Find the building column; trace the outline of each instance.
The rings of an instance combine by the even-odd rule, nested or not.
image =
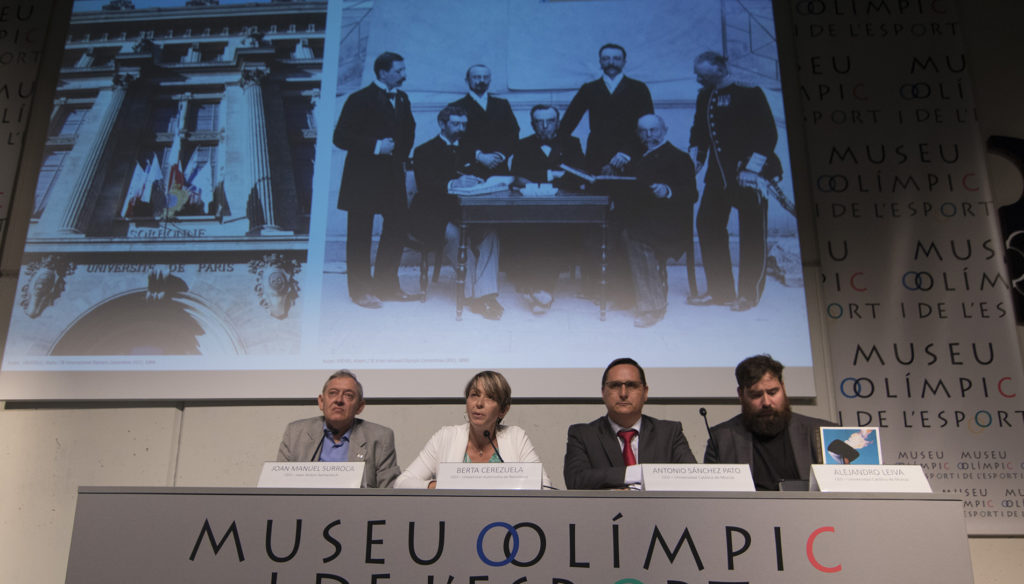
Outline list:
[[[267,140],[267,132],[262,92],[262,84],[269,73],[264,69],[248,69],[243,71],[242,86],[247,98],[249,125],[249,154],[254,184],[251,191],[247,212],[250,223],[250,234],[273,233],[284,233],[276,220],[270,172],[269,154]]]
[[[49,201],[40,222],[44,226],[45,231],[67,236],[85,236],[80,226],[86,208],[90,189],[126,96],[129,85],[137,79],[136,75],[120,73],[114,76],[113,85],[109,92],[110,97],[102,112],[94,133],[83,143],[76,143],[74,150],[84,153],[81,162],[77,166],[73,185],[66,196],[58,200]]]

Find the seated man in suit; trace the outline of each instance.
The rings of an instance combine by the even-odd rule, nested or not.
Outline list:
[[[783,365],[768,355],[757,355],[744,360],[736,366],[737,391],[741,405],[741,413],[731,419],[712,428],[704,456],[704,463],[725,463],[750,464],[757,490],[778,490],[780,482],[786,480],[808,481],[810,464],[822,464],[819,427],[834,425],[828,421],[792,413],[782,378]]]
[[[490,94],[491,70],[486,66],[479,63],[468,68],[465,79],[469,90],[465,96],[448,105],[460,107],[469,117],[463,143],[471,155],[474,162],[473,171],[475,175],[486,178],[492,175],[506,175],[508,171],[508,160],[512,155],[519,137],[519,126],[508,100]]]
[[[459,214],[459,198],[449,193],[449,186],[471,186],[483,181],[470,173],[473,153],[461,144],[468,120],[467,113],[458,106],[448,105],[438,115],[439,135],[416,148],[414,152],[414,169],[417,191],[411,205],[411,213],[415,220],[411,230],[414,236],[432,247],[444,245],[444,254],[452,264],[456,265],[461,231],[456,224]],[[469,234],[469,248],[466,260],[466,299],[469,310],[490,320],[499,320],[505,310],[498,301],[498,267],[499,239],[494,229],[473,229]]]
[[[587,424],[575,424],[569,428],[567,446],[563,470],[566,486],[570,489],[596,489],[637,488],[642,480],[639,463],[696,463],[679,422],[658,420],[641,413],[648,396],[648,388],[643,370],[635,360],[621,357],[609,363],[602,378],[602,396],[608,414]]]
[[[568,262],[563,252],[575,234],[568,226],[534,225],[514,225],[503,228],[502,239],[505,244],[502,262],[504,269],[535,315],[546,313],[553,303],[555,287],[559,274]],[[550,183],[559,188],[579,190],[581,180],[561,169],[562,163],[578,169],[582,167],[584,159],[579,139],[573,136],[562,136],[558,134],[559,111],[551,105],[537,104],[531,110],[531,124],[535,133],[520,141],[512,159],[511,170],[521,187],[527,183]]]
[[[534,133],[519,142],[512,160],[512,174],[525,182],[544,183],[551,183],[561,188],[578,189],[581,181],[572,175],[565,176],[566,172],[560,168],[562,164],[581,169],[585,160],[579,139],[570,135],[563,135],[558,132],[559,110],[553,106],[539,103],[530,110],[531,123]]]
[[[294,421],[286,427],[276,460],[293,462],[314,461],[343,462],[365,462],[362,486],[373,488],[390,487],[400,473],[397,463],[393,430],[355,417],[365,408],[363,388],[353,372],[346,370],[338,370],[327,379],[317,400],[322,416]]]
[[[687,154],[677,148],[666,139],[667,127],[659,115],[649,114],[639,118],[637,132],[646,149],[642,156],[635,157],[625,166],[625,175],[637,177],[635,182],[621,184],[620,192],[613,197],[616,224],[622,226],[622,236],[632,276],[636,309],[634,326],[643,328],[652,326],[664,317],[667,306],[667,280],[661,272],[661,263],[670,258],[678,258],[693,239],[693,207],[698,197],[693,163]]]

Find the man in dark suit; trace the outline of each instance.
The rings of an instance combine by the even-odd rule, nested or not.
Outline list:
[[[625,193],[613,197],[617,221],[623,228],[622,236],[628,258],[633,281],[636,307],[634,325],[641,328],[650,327],[662,319],[667,309],[667,280],[662,273],[661,266],[666,259],[679,257],[693,237],[693,206],[698,198],[693,164],[688,155],[677,148],[666,139],[667,128],[661,116],[650,114],[639,118],[637,132],[647,150],[643,154],[635,157],[626,165],[625,175],[636,177],[636,182],[623,184]]]
[[[463,97],[449,105],[457,106],[467,113],[469,119],[465,135],[462,141],[465,147],[472,153],[475,163],[474,174],[481,177],[487,177],[493,175],[503,175],[508,173],[508,160],[512,155],[519,136],[519,127],[508,101],[490,94],[491,72],[487,66],[480,64],[470,66],[466,73],[466,81],[470,91]]]
[[[407,94],[399,89],[406,77],[404,59],[396,53],[384,52],[374,62],[376,81],[349,96],[343,108],[333,135],[334,144],[347,152],[339,194],[338,208],[348,211],[346,254],[349,294],[354,303],[365,308],[380,308],[380,301],[407,301],[419,298],[404,293],[399,286],[398,269],[407,233],[407,195],[405,185],[405,162],[413,145],[415,126]],[[372,224],[375,213],[383,215],[383,226],[372,276],[370,266]]]
[[[758,179],[778,180],[782,173],[781,164],[774,151],[777,140],[775,121],[763,91],[759,87],[742,85],[731,79],[725,57],[715,52],[704,52],[696,58],[694,69],[702,88],[698,95],[695,116],[690,139],[690,155],[698,164],[698,170],[707,161],[704,191],[696,221],[707,284],[706,294],[687,300],[694,305],[730,305],[733,311],[749,310],[758,304],[765,285],[767,259],[766,252],[766,227],[768,203],[758,187]],[[732,208],[737,208],[739,224],[739,283],[734,282],[727,227]]]
[[[657,420],[641,413],[648,396],[648,388],[643,370],[637,362],[629,358],[619,358],[609,364],[602,378],[602,395],[608,414],[587,424],[576,424],[569,428],[563,472],[567,489],[638,488],[642,479],[638,463],[696,463],[679,422]]]
[[[413,235],[433,248],[443,244],[445,255],[451,263],[456,264],[460,238],[458,197],[449,193],[449,186],[471,186],[483,181],[471,174],[473,155],[462,143],[468,121],[467,113],[458,106],[448,105],[438,115],[439,135],[416,148],[414,154],[414,168],[417,191],[412,203],[412,213],[417,219],[413,227]],[[499,240],[496,232],[489,227],[470,231],[466,265],[467,272],[465,291],[469,310],[490,320],[499,320],[505,310],[498,301],[498,268]]]
[[[362,487],[390,487],[400,473],[396,456],[393,430],[355,417],[364,410],[365,402],[362,385],[351,371],[339,370],[332,374],[325,383],[317,401],[323,416],[294,421],[286,427],[276,460],[294,462],[318,461],[343,462],[365,462]]]
[[[551,183],[562,188],[577,188],[581,185],[579,180],[561,169],[562,163],[578,169],[584,165],[584,155],[578,138],[558,133],[559,111],[553,105],[539,104],[530,109],[531,125],[535,133],[519,142],[511,166],[512,174],[529,182],[542,183]]]
[[[550,308],[554,299],[555,284],[562,269],[568,262],[564,253],[570,238],[578,234],[568,226],[554,230],[549,226],[518,225],[506,227],[502,233],[503,249],[502,266],[534,314],[545,314]],[[531,110],[531,123],[534,133],[518,143],[511,165],[512,172],[521,186],[527,183],[551,183],[558,188],[579,189],[581,180],[561,169],[562,164],[581,169],[584,157],[580,143],[576,137],[559,135],[558,131],[559,111],[551,105],[537,104]]]
[[[783,365],[768,355],[757,355],[744,360],[736,366],[737,391],[741,404],[741,414],[712,428],[704,456],[704,463],[750,464],[755,485],[758,490],[778,490],[780,481],[791,480],[808,481],[810,465],[822,463],[819,429],[823,426],[834,426],[828,421],[792,413],[782,378]]]
[[[589,172],[597,174],[607,174],[610,169],[621,171],[632,156],[636,155],[641,149],[635,133],[636,124],[640,117],[655,112],[648,87],[642,82],[625,76],[622,72],[626,62],[626,52],[623,47],[610,43],[603,45],[599,51],[600,66],[603,73],[602,78],[583,84],[571,101],[561,123],[560,134],[567,137],[573,133],[585,113],[589,113],[589,131],[586,150],[586,165]]]

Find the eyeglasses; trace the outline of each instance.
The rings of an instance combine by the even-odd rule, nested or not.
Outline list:
[[[635,381],[609,381],[604,383],[604,388],[610,390],[616,390],[622,387],[626,388],[629,391],[637,391],[644,387],[642,383]]]

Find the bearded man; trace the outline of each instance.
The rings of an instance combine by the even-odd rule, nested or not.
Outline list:
[[[779,490],[779,483],[785,481],[808,481],[810,464],[822,464],[819,427],[835,425],[828,421],[792,413],[786,392],[782,374],[784,366],[769,355],[757,355],[744,360],[736,366],[737,393],[741,404],[741,413],[729,420],[712,428],[704,456],[704,463],[723,463],[750,464],[756,490]]]

